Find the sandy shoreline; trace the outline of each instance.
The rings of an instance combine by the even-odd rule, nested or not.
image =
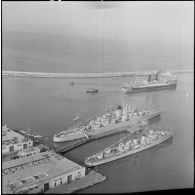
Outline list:
[[[155,71],[147,71],[129,72],[122,72],[104,73],[55,73],[37,72],[31,72],[13,71],[2,71],[2,76],[22,77],[29,77],[48,78],[93,78],[112,77],[126,77],[136,75],[145,75],[156,74],[157,72],[157,70],[153,70]],[[168,70],[174,73],[187,73],[194,72],[194,70]]]

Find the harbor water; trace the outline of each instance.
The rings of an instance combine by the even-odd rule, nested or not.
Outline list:
[[[140,110],[154,108],[164,108],[161,116],[151,120],[149,124],[165,127],[172,127],[176,130],[173,138],[159,145],[147,150],[97,167],[98,171],[107,177],[106,181],[77,193],[116,193],[168,189],[188,188],[193,186],[194,162],[193,154],[194,142],[194,122],[193,118],[194,112],[194,96],[193,73],[181,73],[177,75],[178,77],[178,84],[176,89],[163,90],[130,94],[125,95],[128,103],[136,106]],[[118,106],[123,104],[124,96],[121,90],[123,82],[127,82],[133,79],[133,77],[113,78],[63,79],[45,78],[36,78],[4,77],[2,80],[2,123],[7,125],[12,129],[31,129],[32,133],[37,132],[48,138],[47,143],[51,148],[62,146],[64,143],[52,143],[53,135],[58,132],[76,124],[73,119],[78,111],[80,117],[80,121],[84,121],[92,116],[99,115],[109,108]],[[97,152],[121,138],[126,133],[123,133],[87,143],[62,155],[84,166],[85,158]],[[97,88],[99,92],[92,94],[85,93],[89,88]],[[69,84],[74,81],[73,85]]]

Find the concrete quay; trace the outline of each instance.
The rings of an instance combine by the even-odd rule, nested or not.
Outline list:
[[[77,192],[78,191],[94,185],[98,183],[102,182],[106,180],[106,177],[92,170],[84,177],[74,181],[68,184],[58,186],[58,187],[51,189],[45,192],[44,194],[59,194],[70,193]]]

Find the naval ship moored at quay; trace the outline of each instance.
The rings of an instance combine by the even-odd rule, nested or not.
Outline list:
[[[122,139],[96,154],[86,158],[85,163],[88,167],[96,166],[102,164],[110,162],[136,153],[152,147],[157,145],[169,139],[173,136],[174,132],[175,131],[171,128],[155,128],[145,129],[144,126],[142,130],[138,135],[136,131],[134,134],[130,134],[123,138]]]
[[[122,108],[122,106],[118,106],[116,110],[107,113],[102,116],[90,121],[86,126],[81,123],[68,129],[55,134],[53,138],[54,143],[55,142],[62,142],[74,140],[83,138],[90,139],[94,139],[109,135],[115,133],[123,131],[129,126],[133,124],[139,123],[139,122],[148,120],[153,118],[159,116],[162,110],[161,109],[157,110],[152,110],[137,111],[137,108],[128,104],[124,104]]]
[[[158,90],[167,89],[176,88],[177,84],[176,76],[171,74],[172,73],[164,74],[159,74],[159,72],[158,71],[154,78],[152,78],[152,75],[149,75],[148,80],[144,80],[140,81],[137,76],[137,80],[132,83],[133,84],[128,83],[124,83],[123,86],[122,91],[126,93],[128,92],[132,93],[137,92],[149,91],[154,90]]]

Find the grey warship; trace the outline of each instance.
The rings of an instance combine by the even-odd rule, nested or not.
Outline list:
[[[55,134],[53,138],[54,143],[55,142],[62,142],[74,140],[83,138],[90,139],[94,139],[105,136],[110,135],[114,133],[120,132],[125,130],[129,125],[136,124],[144,120],[148,120],[153,118],[159,116],[162,110],[162,109],[155,110],[153,109],[148,110],[138,111],[136,107],[128,104],[124,102],[123,106],[119,106],[114,110],[112,112],[108,112],[106,113],[102,116],[92,120],[85,125],[81,123],[75,126]]]
[[[135,132],[134,134],[130,134],[103,150],[96,154],[86,158],[85,161],[86,166],[90,167],[100,165],[106,163],[125,157],[142,151],[155,146],[169,139],[173,136],[174,132],[174,128],[155,128],[145,129],[144,126],[140,133]]]

